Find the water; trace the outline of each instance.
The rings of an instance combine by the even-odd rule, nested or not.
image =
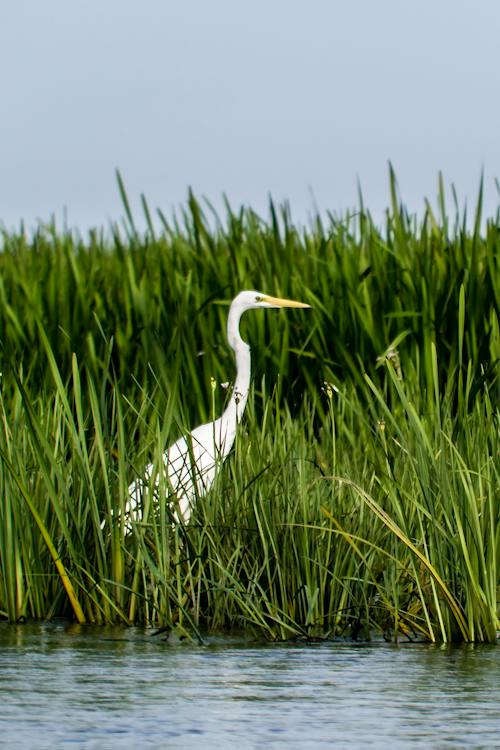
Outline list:
[[[450,649],[420,645],[393,646],[380,643],[340,643],[265,645],[234,639],[211,638],[203,647],[189,643],[171,644],[138,629],[91,628],[50,623],[45,625],[0,626],[0,747],[37,750],[59,748],[107,750],[130,748],[301,748],[331,747],[340,748],[475,748],[500,748],[500,650],[499,646],[465,647]]]

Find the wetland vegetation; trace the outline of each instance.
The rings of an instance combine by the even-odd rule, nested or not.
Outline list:
[[[307,229],[295,226],[286,207],[271,206],[267,220],[245,207],[217,217],[208,204],[190,195],[185,210],[172,219],[153,215],[143,200],[146,231],[137,230],[122,184],[125,218],[121,224],[83,236],[51,225],[3,234],[0,261],[0,612],[9,621],[60,616],[96,623],[150,624],[196,635],[202,630],[251,629],[270,639],[358,636],[377,630],[389,639],[420,638],[436,641],[495,641],[498,628],[500,548],[500,216],[481,216],[481,191],[471,221],[457,207],[449,217],[442,184],[437,203],[418,220],[405,209],[392,174],[385,226],[378,227],[362,204],[351,216],[316,218]],[[220,414],[235,367],[224,334],[230,298],[244,288],[309,302],[313,308],[306,316],[294,311],[250,312],[242,319],[242,334],[252,347],[253,383],[245,416],[233,450],[210,493],[199,501],[188,525],[173,524],[166,482],[159,484],[160,503],[145,508],[143,518],[127,534],[123,513],[129,483],[181,433]]]

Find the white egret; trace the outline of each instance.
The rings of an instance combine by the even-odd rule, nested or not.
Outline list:
[[[239,331],[239,325],[242,314],[250,309],[269,308],[309,308],[310,304],[269,296],[256,291],[242,291],[233,300],[230,306],[227,323],[227,340],[235,355],[236,365],[236,377],[229,403],[220,418],[197,427],[189,434],[180,438],[166,450],[163,456],[164,469],[170,485],[177,498],[178,509],[185,523],[189,520],[194,501],[208,491],[214,480],[218,469],[232,448],[235,439],[237,427],[243,416],[249,393],[251,366],[250,347],[242,338]],[[143,478],[134,480],[129,487],[129,496],[126,506],[127,522],[131,516],[140,517],[141,499],[150,486],[153,474],[157,469],[154,464],[148,464]],[[153,482],[154,487],[158,486],[158,476]]]

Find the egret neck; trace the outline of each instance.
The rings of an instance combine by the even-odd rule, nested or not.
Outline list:
[[[228,342],[235,354],[236,366],[236,377],[233,390],[230,401],[224,413],[223,417],[229,420],[231,424],[235,425],[240,422],[244,412],[249,393],[251,370],[251,366],[250,347],[242,338],[239,332],[239,324],[241,316],[244,311],[239,305],[232,304],[229,311],[227,326],[227,336]]]

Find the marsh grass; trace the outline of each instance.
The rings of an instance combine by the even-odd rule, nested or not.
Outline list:
[[[307,231],[293,226],[288,210],[271,205],[269,223],[246,208],[210,223],[193,194],[184,213],[170,222],[160,213],[161,232],[143,199],[148,231],[138,233],[121,183],[126,219],[108,234],[93,232],[86,239],[41,225],[33,236],[4,234],[0,263],[1,392],[0,399],[0,611],[8,620],[64,616],[97,623],[144,623],[197,636],[207,629],[245,627],[271,638],[358,636],[377,630],[391,639],[494,641],[497,633],[500,544],[500,419],[499,415],[500,303],[498,218],[481,221],[481,190],[472,230],[458,214],[452,222],[445,214],[442,186],[436,214],[429,205],[420,224],[404,210],[391,174],[391,204],[384,229],[378,230],[362,206],[354,218],[318,220]],[[164,448],[183,431],[220,413],[228,393],[219,384],[233,377],[233,361],[225,340],[226,303],[241,288],[254,288],[310,302],[313,311],[246,315],[241,332],[252,344],[254,379],[247,412],[232,453],[208,496],[199,500],[189,526],[175,524],[168,484],[161,479],[156,498],[127,531],[124,512],[128,484],[152,460],[159,465]]]

